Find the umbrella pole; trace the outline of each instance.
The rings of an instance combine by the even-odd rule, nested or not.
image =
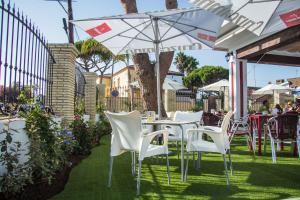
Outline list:
[[[160,54],[159,47],[159,43],[158,26],[158,20],[157,18],[153,18],[154,23],[154,27],[155,41],[154,40],[155,48],[156,65],[156,69],[157,87],[157,96],[158,112],[158,116],[160,120],[161,118],[161,99],[160,82],[160,65],[159,52]]]

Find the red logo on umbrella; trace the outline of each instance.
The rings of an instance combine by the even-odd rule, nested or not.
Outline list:
[[[198,33],[198,38],[201,39],[214,42],[217,40],[217,37],[211,36],[212,35],[207,35],[202,33]]]
[[[287,27],[290,27],[295,26],[300,24],[300,9],[297,9],[290,12],[286,13],[285,13],[281,15],[280,16],[281,20],[284,22]]]
[[[96,37],[112,30],[108,24],[106,23],[102,23],[102,24],[94,28],[87,30],[85,31],[92,37]]]

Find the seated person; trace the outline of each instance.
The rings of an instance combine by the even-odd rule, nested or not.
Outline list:
[[[288,102],[285,108],[285,112],[293,111],[294,110],[293,103],[292,101],[288,101]]]
[[[294,110],[294,111],[299,113],[300,111],[300,99],[297,99],[295,105],[296,103]]]
[[[277,116],[277,115],[282,113],[283,111],[283,110],[279,104],[276,104],[272,111],[272,115]]]
[[[264,99],[263,104],[259,109],[259,111],[263,114],[269,113],[269,104],[267,100],[265,100]]]

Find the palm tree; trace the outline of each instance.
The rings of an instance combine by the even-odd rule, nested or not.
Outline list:
[[[184,73],[186,75],[190,74],[193,70],[197,69],[197,65],[199,65],[199,63],[195,57],[185,55],[183,52],[180,52],[176,55],[174,63],[179,71],[182,73]]]

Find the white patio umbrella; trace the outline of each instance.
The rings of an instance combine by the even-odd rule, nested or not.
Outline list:
[[[159,66],[159,53],[162,51],[189,50],[206,48],[207,49],[213,47],[215,41],[224,19],[223,18],[212,13],[198,8],[193,8],[189,9],[178,9],[166,11],[151,12],[135,14],[130,14],[108,17],[97,18],[74,21],[72,22],[81,28],[91,36],[100,42],[115,54],[125,54],[148,53],[155,52],[156,62],[157,90],[158,106],[158,113],[161,118],[161,102]]]
[[[165,90],[173,90],[175,91],[183,89],[188,89],[185,86],[173,80],[171,80],[167,78],[165,78],[163,85],[162,89],[163,88]],[[140,88],[140,86],[138,82],[139,81],[134,81],[136,82],[132,82],[130,85],[137,88]]]
[[[212,84],[202,87],[200,90],[205,91],[219,91],[224,90],[225,87],[229,87],[229,81],[225,79],[221,80]]]
[[[300,23],[300,0],[189,0],[191,3],[204,9],[210,10],[213,12],[222,16],[226,16],[229,21],[234,24],[244,28],[258,35],[267,34],[272,32],[276,32],[292,26],[299,25]]]
[[[291,91],[293,89],[284,86],[273,84],[268,84],[268,85],[260,89],[253,92],[254,95],[264,95],[269,94],[273,95],[275,92],[279,93],[283,93]]]

